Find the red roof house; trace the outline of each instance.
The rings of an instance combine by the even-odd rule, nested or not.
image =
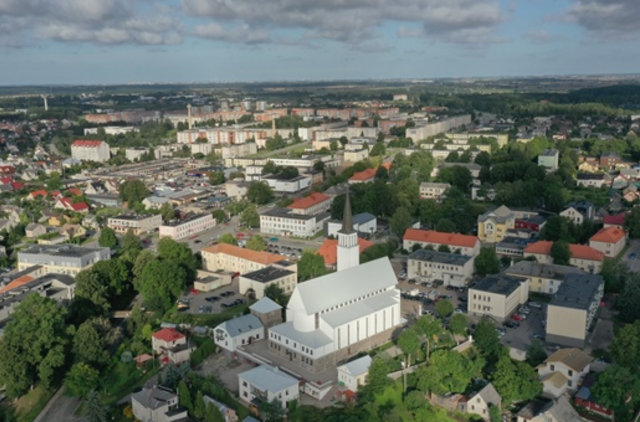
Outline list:
[[[604,216],[603,221],[604,228],[613,227],[617,227],[622,229],[624,225],[627,213],[628,212],[624,212],[614,215]]]
[[[408,228],[403,237],[403,248],[410,251],[415,244],[419,244],[423,247],[430,246],[436,248],[441,245],[448,245],[453,252],[458,248],[463,255],[476,256],[480,250],[480,242],[476,236],[466,235],[454,233],[447,233],[428,230],[424,230]]]

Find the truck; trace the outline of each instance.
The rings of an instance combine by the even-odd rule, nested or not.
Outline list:
[[[417,289],[414,289],[410,290],[407,294],[413,297],[418,296],[418,295],[420,292],[420,290],[416,288]]]
[[[432,300],[436,300],[439,296],[439,294],[437,290],[431,290],[428,295],[428,298]]]

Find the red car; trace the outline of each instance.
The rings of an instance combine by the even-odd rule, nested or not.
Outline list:
[[[518,322],[523,320],[523,318],[517,314],[515,314],[511,316],[511,319],[515,321],[519,321]]]

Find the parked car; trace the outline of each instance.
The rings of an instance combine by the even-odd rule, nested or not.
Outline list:
[[[531,339],[534,340],[541,340],[543,339],[543,335],[537,333],[533,333],[535,334],[531,335]]]
[[[422,281],[421,286],[426,287],[430,287],[433,285],[429,282],[423,282]]]
[[[205,298],[206,301],[212,303],[217,301],[220,300],[220,297],[216,296],[213,296]]]
[[[628,256],[629,259],[635,259],[636,257],[636,253],[630,253]]]
[[[466,312],[460,308],[456,308],[453,313],[456,314],[461,314]]]
[[[414,278],[408,280],[409,285],[410,284],[415,284],[417,283],[416,279],[412,279]]]
[[[532,310],[526,307],[521,307],[518,309],[518,313],[525,314],[529,315],[531,311]]]
[[[511,317],[512,320],[514,321],[518,321],[518,322],[523,320],[523,319],[520,315],[516,314],[513,314]]]
[[[511,328],[515,328],[519,327],[519,323],[517,321],[511,320],[512,321],[508,321],[503,324],[506,327]]]
[[[540,309],[542,308],[542,306],[541,304],[537,302],[529,301],[527,304],[528,307]]]
[[[446,288],[446,290],[450,291],[454,291],[458,289],[456,287],[451,285],[447,285]]]

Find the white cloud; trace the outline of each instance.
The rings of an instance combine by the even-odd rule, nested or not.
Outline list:
[[[636,0],[574,0],[574,4],[565,14],[564,18],[570,22],[574,23],[592,32],[610,37],[619,38],[635,38],[640,36],[640,25],[638,25],[638,18],[640,15],[640,1]]]
[[[237,27],[223,27],[222,25],[215,23],[208,23],[208,24],[196,26],[193,31],[194,35],[205,38],[222,41],[241,43],[254,44],[268,42],[270,38],[268,32],[262,29],[254,30],[245,24]]]

